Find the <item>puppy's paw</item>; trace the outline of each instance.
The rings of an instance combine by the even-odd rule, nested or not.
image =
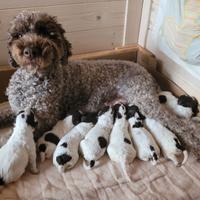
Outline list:
[[[43,162],[45,161],[45,157],[46,158],[44,153],[40,153],[40,161]]]
[[[39,172],[40,172],[38,168],[30,168],[30,171],[31,173],[37,175],[35,174],[39,174]]]

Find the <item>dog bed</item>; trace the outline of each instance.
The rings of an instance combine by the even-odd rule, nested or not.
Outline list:
[[[114,199],[121,200],[133,200],[142,199],[147,200],[151,199],[154,200],[171,199],[175,200],[180,199],[200,199],[200,164],[190,156],[186,164],[180,168],[176,168],[172,162],[167,162],[154,166],[147,162],[140,161],[136,159],[131,165],[131,176],[132,182],[128,183],[125,180],[119,166],[115,165],[105,156],[102,165],[92,170],[85,170],[82,165],[82,160],[80,159],[77,165],[72,169],[63,174],[58,173],[57,169],[53,165],[51,160],[48,160],[43,163],[39,163],[40,174],[36,175],[32,175],[28,171],[16,182],[5,187],[0,193],[0,200],[12,199],[35,200],[46,199],[55,200],[92,200],[90,199],[110,200]],[[169,81],[165,85],[163,76],[162,76],[155,71],[156,62],[154,57],[148,52],[140,47],[137,47],[133,50],[128,48],[124,51],[118,49],[119,53],[108,52],[99,55],[96,53],[82,56],[81,59],[94,59],[102,57],[107,58],[116,58],[132,60],[139,63],[147,68],[156,78],[160,85],[164,88],[172,85]],[[11,129],[11,128],[0,129],[0,147],[9,136]],[[3,77],[7,73],[8,78],[13,73],[13,69],[4,73],[1,73]],[[175,90],[176,94],[181,94],[179,89],[173,87]],[[4,87],[0,86],[1,91],[5,91]],[[73,59],[78,59],[75,55]],[[1,98],[5,101],[5,96]]]
[[[109,160],[106,155],[103,159],[102,165],[92,170],[84,170],[82,163],[82,159],[80,159],[77,165],[72,169],[63,174],[58,173],[57,169],[53,165],[51,160],[48,160],[43,163],[39,163],[40,174],[36,175],[32,175],[27,171],[17,182],[7,185],[0,193],[0,199],[4,200],[9,199],[16,200],[20,199],[27,200],[53,199],[60,200],[91,200],[95,199],[108,200],[116,199],[121,200],[145,199],[146,200],[150,199],[157,200],[168,199],[172,200],[183,199],[187,200],[192,199],[200,199],[200,164],[190,156],[185,166],[178,168],[175,167],[172,162],[168,161],[162,163],[155,166],[153,166],[148,162],[140,161],[136,159],[131,165],[131,176],[132,182],[128,183],[123,176],[120,167]],[[3,138],[7,138],[12,128],[5,128],[0,130],[1,134],[0,142],[3,142]]]

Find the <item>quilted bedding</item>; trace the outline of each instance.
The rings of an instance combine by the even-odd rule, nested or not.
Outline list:
[[[142,199],[147,200],[162,200],[166,199],[173,200],[181,200],[200,199],[200,164],[190,156],[185,166],[178,168],[176,168],[170,160],[156,166],[152,166],[150,163],[137,160],[137,159],[131,164],[130,169],[132,182],[128,183],[123,177],[120,167],[110,161],[106,155],[102,161],[102,165],[92,170],[85,170],[82,165],[82,159],[80,159],[77,165],[72,169],[63,174],[59,174],[56,168],[52,165],[52,161],[48,160],[43,163],[39,163],[40,173],[37,175],[31,175],[28,171],[16,182],[5,187],[0,193],[0,200],[40,200],[44,199],[55,200],[117,200],[138,200]],[[9,135],[10,129],[0,129],[0,143]]]

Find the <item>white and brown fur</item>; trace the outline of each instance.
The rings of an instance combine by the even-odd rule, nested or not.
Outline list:
[[[80,142],[94,125],[96,122],[96,116],[90,113],[88,114],[82,118],[82,122],[77,125],[73,128],[65,135],[61,138],[53,154],[53,163],[56,167],[60,173],[64,172],[69,169],[70,169],[75,166],[75,165],[78,161],[79,157],[79,146]]]
[[[131,180],[127,171],[130,164],[131,163],[132,163],[136,156],[136,151],[133,146],[128,130],[128,122],[126,118],[126,107],[122,104],[117,104],[114,106],[115,114],[115,120],[113,128],[110,135],[109,144],[107,150],[108,155],[111,160],[119,164],[120,164],[121,167],[125,176],[128,181],[132,181]]]
[[[137,153],[137,157],[141,160],[146,161],[150,161],[154,166],[159,161],[160,153],[160,149],[155,140],[151,134],[144,126],[144,122],[145,116],[143,116],[140,112],[138,107],[134,105],[130,106],[128,108],[127,118],[129,122],[129,131],[134,145]]]
[[[42,162],[46,160],[44,159],[50,159],[53,154],[54,150],[55,150],[58,143],[59,143],[60,139],[63,135],[68,133],[73,127],[81,122],[82,113],[79,111],[75,112],[73,114],[66,117],[62,120],[59,120],[53,128],[52,130],[46,132],[41,136],[37,142],[37,147],[40,157],[40,159]]]
[[[121,97],[130,105],[137,105],[141,111],[147,117],[152,118],[158,121],[162,124],[166,124],[187,146],[199,159],[200,157],[200,128],[199,124],[178,118],[161,105],[158,98],[158,94],[160,90],[158,85],[152,76],[141,66],[133,62],[118,60],[92,60],[68,61],[68,58],[71,54],[71,46],[64,35],[65,31],[55,18],[46,13],[26,11],[17,15],[11,23],[8,34],[8,47],[10,59],[10,64],[17,69],[11,78],[7,89],[7,93],[11,110],[4,112],[0,112],[0,127],[10,120],[8,119],[13,119],[13,115],[29,107],[33,107],[39,122],[37,133],[43,133],[49,130],[70,111],[80,110],[89,111],[96,111],[103,107],[106,102],[110,102]]]
[[[112,108],[108,106],[102,109],[98,114],[98,120],[94,127],[87,133],[85,137],[80,143],[80,149],[83,156],[86,162],[84,162],[84,166],[86,169],[90,169],[98,165],[99,162],[96,160],[98,160],[103,156],[106,151],[108,143],[109,136],[113,126],[113,115]]]
[[[181,143],[172,131],[162,125],[158,122],[153,119],[146,118],[145,121],[145,123],[148,129],[149,130],[156,140],[156,141],[160,147],[165,158],[167,158],[173,161],[176,166],[179,166],[184,165],[188,158],[188,153]]]
[[[37,124],[37,122],[32,111],[30,110],[25,110],[27,111],[22,111],[17,115],[15,125],[13,132],[11,136],[5,145],[0,148],[0,186],[13,182],[20,178],[25,171],[26,168],[29,164],[29,168],[32,173],[38,173],[39,171],[36,165],[36,150],[33,133]]]

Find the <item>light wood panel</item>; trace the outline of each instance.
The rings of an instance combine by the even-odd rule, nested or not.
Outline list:
[[[149,25],[150,20],[152,0],[143,0],[142,14],[141,15],[140,28],[139,33],[138,44],[142,46],[143,47],[145,47]]]
[[[141,14],[142,12],[143,0],[126,0],[126,17],[124,27],[124,32],[123,45],[127,45],[136,44],[138,43],[138,39],[140,27]]]
[[[118,46],[121,46],[122,44],[123,27],[113,27],[109,28],[97,30],[93,30],[87,31],[76,32],[76,34],[72,33],[68,33],[67,36],[69,40],[73,45],[73,49],[72,49],[74,54],[79,54],[85,52],[90,52],[95,51],[112,49]]]
[[[78,31],[98,29],[115,26],[123,26],[124,22],[125,6],[125,0],[120,1],[102,2],[91,3],[79,4],[65,5],[61,5],[42,7],[32,7],[26,10],[33,10],[37,11],[46,12],[53,16],[57,16],[58,20],[63,26],[66,32],[74,32]],[[7,31],[9,27],[9,23],[17,14],[24,9],[11,9],[9,10],[0,10],[0,40],[5,40],[7,37]]]
[[[80,3],[85,3],[92,2],[90,3],[99,2],[104,2],[117,1],[121,1],[119,0],[33,0],[35,1],[29,0],[1,0],[0,3],[0,10],[7,9],[25,8],[36,7],[48,6],[57,5],[75,4]]]

